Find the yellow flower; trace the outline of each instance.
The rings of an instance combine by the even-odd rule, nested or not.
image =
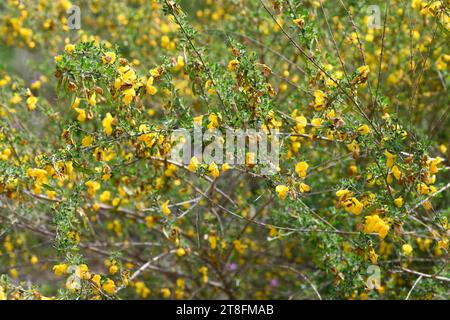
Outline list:
[[[94,274],[96,275],[92,276],[91,281],[95,284],[97,288],[100,288],[101,287],[100,283],[101,277],[99,274]]]
[[[71,54],[75,49],[75,45],[71,44],[66,44],[65,47],[65,51],[69,54]]]
[[[11,276],[13,279],[17,279],[19,275],[19,274],[16,268],[12,268],[11,270],[10,268],[10,272],[9,270]]]
[[[307,170],[309,166],[306,162],[302,161],[304,162],[300,162],[295,165],[295,171],[298,175],[300,177],[303,179],[305,178],[307,174]]]
[[[160,75],[159,69],[157,68],[153,68],[155,69],[151,69],[150,72],[149,72],[152,77],[159,77]]]
[[[278,230],[273,226],[268,226],[269,230],[269,236],[272,237],[276,237],[278,234]]]
[[[109,267],[109,272],[113,275],[118,272],[118,268],[117,265],[114,264]]]
[[[186,250],[184,248],[180,247],[176,250],[176,252],[177,256],[181,257],[185,255],[186,254]]]
[[[56,276],[60,276],[66,274],[67,272],[67,268],[68,268],[67,264],[58,264],[54,266],[53,267],[53,271]]]
[[[203,117],[201,114],[200,116],[194,117],[193,120],[194,124],[197,125],[201,126],[202,124]]]
[[[101,193],[100,198],[99,198],[101,202],[106,203],[110,200],[111,196],[111,195],[110,191],[105,191]]]
[[[353,197],[350,198],[345,200],[344,200],[343,204],[346,211],[352,213],[356,215],[358,215],[361,213],[364,206],[357,198]]]
[[[155,220],[153,216],[147,216],[145,219],[146,224],[147,228],[152,229],[154,226],[154,220]]]
[[[119,206],[119,205],[121,201],[121,199],[117,197],[115,198],[114,198],[112,202],[112,206],[116,207]]]
[[[208,170],[213,177],[216,178],[220,175],[220,172],[218,168],[217,164],[214,163],[216,162],[213,162],[209,165]]]
[[[165,298],[169,298],[171,296],[171,292],[169,288],[162,288],[161,291],[162,296]]]
[[[193,156],[190,161],[189,165],[188,166],[188,170],[192,172],[193,172],[198,168],[199,164],[199,163],[198,159],[194,156]]]
[[[96,191],[100,189],[100,183],[95,181],[90,181],[92,180],[88,181],[84,184],[88,187],[88,192],[91,197],[95,197],[94,196],[96,192]]]
[[[103,65],[104,64],[114,64],[114,63],[116,60],[116,54],[113,52],[107,52],[102,58]]]
[[[38,100],[39,99],[33,96],[31,96],[27,98],[26,102],[28,106],[28,109],[31,111],[35,109],[36,109],[36,104]]]
[[[116,287],[114,281],[110,279],[108,279],[103,283],[102,288],[106,293],[110,294],[114,294],[116,289]]]
[[[359,75],[361,75],[361,76],[366,78],[368,75],[370,71],[370,69],[368,65],[366,65],[359,67],[357,70]]]
[[[96,101],[96,94],[94,91],[91,96],[88,101],[88,102],[91,106],[95,107],[97,102]]]
[[[148,94],[153,96],[154,95],[158,92],[157,88],[153,86],[154,79],[153,77],[149,77],[146,84],[146,90]]]
[[[80,264],[76,270],[76,274],[80,279],[89,280],[91,276],[89,272],[89,269],[87,265],[85,264]]]
[[[130,105],[130,104],[136,96],[136,91],[132,88],[128,88],[130,89],[126,89],[123,93],[123,102],[126,106]]]
[[[203,283],[207,283],[208,281],[208,268],[205,266],[201,266],[203,267],[200,267],[198,271],[202,274],[202,281]]]
[[[81,286],[80,282],[76,279],[72,277],[69,277],[66,282],[65,286],[68,290],[72,291],[76,291],[80,289],[81,287]]]
[[[300,185],[299,189],[301,193],[307,193],[311,191],[311,187],[308,185],[304,183],[300,183]]]
[[[213,83],[211,80],[207,80],[205,83],[205,89],[207,89],[208,94],[212,95],[216,92],[214,88]]]
[[[394,165],[394,161],[396,157],[396,156],[388,151],[385,151],[384,154],[386,157],[386,165],[389,169],[390,168]]]
[[[306,124],[307,126],[307,121],[306,117],[302,116],[297,116],[296,118],[295,116],[296,125],[295,129],[301,133],[303,133],[305,130]]]
[[[56,192],[54,191],[48,190],[47,189],[46,194],[49,198],[49,199],[53,200],[56,194]]]
[[[377,263],[378,256],[375,251],[371,246],[369,252],[369,257],[372,263]]]
[[[256,156],[254,152],[247,152],[246,155],[245,163],[247,167],[252,167],[256,164],[256,160],[255,158]]]
[[[78,113],[77,120],[80,122],[85,122],[87,118],[87,117],[86,113],[84,109],[76,108],[75,107],[75,111]]]
[[[11,96],[10,102],[15,105],[21,102],[22,100],[22,99],[16,92],[13,96],[12,98]]]
[[[287,186],[283,185],[278,185],[275,190],[278,195],[278,197],[282,200],[284,200],[287,196],[289,189]]]
[[[5,86],[9,83],[10,80],[7,78],[2,78],[4,79],[0,79],[0,87],[4,87]]]
[[[443,239],[439,241],[438,242],[438,248],[441,249],[447,249],[449,245],[449,243],[448,239]]]
[[[379,237],[382,239],[386,236],[390,228],[388,224],[377,215],[375,214],[376,215],[366,216],[365,219],[365,223],[364,232],[367,233],[378,233]]]
[[[368,125],[364,124],[365,125],[361,125],[358,129],[358,132],[362,135],[368,135],[370,133],[370,129]]]
[[[33,255],[30,259],[30,263],[34,265],[38,263],[39,261],[39,260],[36,255]]]
[[[341,189],[336,192],[336,196],[338,197],[340,201],[342,201],[353,195],[353,193],[347,189]]]
[[[430,201],[426,201],[423,203],[423,207],[427,210],[431,210],[432,208],[432,203]]]
[[[105,118],[102,121],[102,125],[104,128],[106,135],[109,136],[111,135],[113,131],[112,126],[112,122],[113,124],[114,119],[110,113],[107,113]]]
[[[161,211],[162,209],[163,214],[168,215],[172,212],[171,211],[169,207],[168,206],[170,200],[168,200],[164,202],[161,206]]]
[[[170,43],[170,39],[167,35],[163,35],[161,38],[161,47],[166,48],[168,47]]]
[[[318,128],[322,127],[323,120],[319,118],[313,118],[311,121],[311,125],[316,128]]]
[[[395,199],[394,198],[394,202],[395,206],[399,208],[403,206],[404,201],[402,197],[401,196],[399,197]]]
[[[210,248],[213,250],[215,250],[217,246],[217,240],[216,236],[212,235],[208,237],[208,240],[210,244]]]
[[[140,136],[139,136],[138,140],[140,141],[144,141],[144,142],[148,147],[152,147],[154,145],[155,141],[155,135],[154,133],[150,133],[148,134],[144,134]]]
[[[7,296],[2,286],[0,286],[0,301],[2,301],[7,300]]]
[[[434,174],[438,172],[439,170],[438,166],[440,162],[442,162],[443,159],[439,157],[438,157],[434,159],[429,161],[428,162],[430,174]]]
[[[395,165],[394,165],[391,170],[392,170],[392,173],[397,180],[399,180],[401,176],[401,172],[397,166]]]
[[[72,108],[76,109],[76,107],[77,109],[81,101],[80,100],[78,97],[76,97],[72,105]]]
[[[314,108],[317,112],[318,111],[322,110],[325,104],[326,96],[321,90],[315,90],[314,93],[315,101]]]
[[[34,178],[38,183],[46,180],[47,172],[46,170],[36,168],[32,169],[31,168],[27,170],[27,175],[30,177]]]
[[[228,70],[233,71],[234,71],[239,64],[239,61],[235,59],[231,60],[228,64]]]
[[[402,251],[405,256],[409,256],[412,253],[413,249],[411,245],[409,244],[405,244],[403,245],[402,246]]]
[[[141,297],[145,299],[145,298],[149,297],[149,296],[151,292],[149,288],[141,281],[139,281],[135,283],[136,293],[141,296]]]
[[[227,163],[223,163],[221,168],[223,172],[224,172],[230,169],[230,165]]]
[[[40,89],[42,84],[40,80],[37,80],[32,83],[31,84],[31,88],[32,90],[36,90]]]
[[[297,19],[293,19],[293,23],[300,27],[303,27],[305,23],[304,19],[300,18],[295,18]]]
[[[10,148],[7,148],[3,150],[1,154],[1,159],[3,160],[7,160],[10,156],[12,152]]]
[[[357,141],[355,140],[352,141],[352,142],[346,145],[348,150],[352,152],[353,153],[359,154],[360,150],[360,147]]]
[[[80,235],[76,232],[72,231],[68,233],[67,236],[68,239],[77,243],[80,241]]]
[[[199,268],[199,272],[204,275],[205,274],[207,274],[208,270],[209,269],[205,266],[203,266]]]
[[[211,113],[209,116],[209,121],[210,121],[207,127],[210,129],[219,128],[219,118],[215,113]]]
[[[418,183],[420,184],[417,184],[417,190],[418,194],[426,194],[430,193],[430,186],[429,188],[426,184],[422,183]]]
[[[178,56],[177,59],[176,64],[173,68],[173,71],[178,71],[182,69],[185,65],[184,58],[182,56]]]
[[[93,137],[89,135],[88,135],[84,137],[83,136],[82,142],[81,140],[82,146],[86,147],[91,146],[93,141]]]

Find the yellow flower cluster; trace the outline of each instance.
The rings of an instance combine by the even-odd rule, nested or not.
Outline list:
[[[341,189],[336,192],[336,196],[337,196],[341,204],[347,212],[353,213],[353,214],[357,215],[361,214],[362,211],[364,207],[363,203],[359,201],[356,197],[353,197],[353,192],[347,189]]]
[[[385,238],[388,233],[390,228],[388,224],[382,219],[378,215],[374,215],[366,216],[365,219],[364,233],[377,233],[381,239]]]

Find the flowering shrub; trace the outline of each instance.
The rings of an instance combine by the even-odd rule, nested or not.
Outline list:
[[[199,299],[203,298],[274,299],[441,299],[448,297],[449,179],[449,144],[448,93],[450,55],[448,51],[449,9],[447,1],[360,1],[203,0],[199,1],[148,0],[32,1],[4,0],[0,5],[0,257],[0,299]],[[245,130],[244,144],[230,150],[242,154],[242,161],[209,160],[200,155],[211,145],[231,141],[224,133],[236,129]],[[175,148],[195,140],[190,134],[197,131],[204,133],[197,152],[181,159],[173,158]],[[251,146],[265,137],[280,156],[266,163]],[[173,132],[182,129],[188,136],[175,140]]]

